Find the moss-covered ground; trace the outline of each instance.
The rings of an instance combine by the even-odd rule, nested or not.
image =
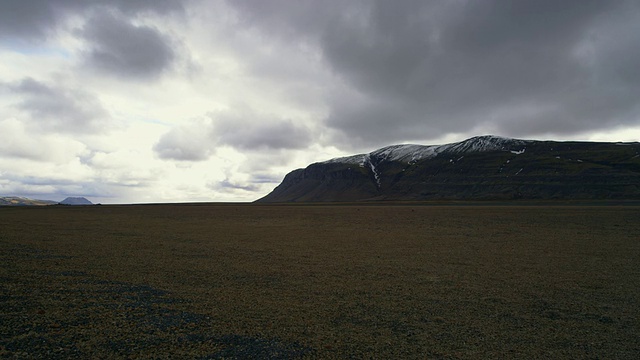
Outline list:
[[[213,359],[262,358],[281,359],[300,358],[459,359],[500,358],[638,359],[640,349],[640,206],[559,206],[386,204],[308,205],[194,204],[190,205],[162,205],[0,208],[0,358],[192,358]]]

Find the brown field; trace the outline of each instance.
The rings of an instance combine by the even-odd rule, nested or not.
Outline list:
[[[450,359],[509,358],[639,359],[640,355],[640,206],[531,206],[353,205],[304,205],[194,204],[190,205],[163,205],[0,208],[0,358],[15,358],[311,358]]]

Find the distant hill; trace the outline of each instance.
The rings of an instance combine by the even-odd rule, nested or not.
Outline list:
[[[7,197],[0,197],[0,206],[38,206],[53,205],[59,203],[54,201],[44,200],[28,199],[30,198],[20,197],[9,196]]]
[[[281,184],[257,202],[308,202],[402,200],[446,200],[573,199],[640,199],[640,143],[570,142],[542,141],[513,139],[494,136],[479,136],[457,143],[430,146],[416,145],[392,145],[372,152],[315,163],[287,174]]]
[[[93,205],[93,203],[83,197],[68,197],[61,201],[60,204],[65,205]]]

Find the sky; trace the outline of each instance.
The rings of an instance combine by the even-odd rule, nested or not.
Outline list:
[[[640,1],[541,0],[521,1],[410,0],[378,1],[308,0],[1,0],[0,5],[0,196],[19,196],[60,201],[68,196],[83,196],[96,203],[128,203],[252,201],[269,193],[289,171],[339,156],[368,152],[390,144],[411,143],[430,145],[448,143],[486,134],[526,139],[609,141],[640,141]]]

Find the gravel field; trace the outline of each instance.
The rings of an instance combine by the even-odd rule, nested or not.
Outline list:
[[[640,359],[640,206],[538,206],[391,204],[305,205],[208,204],[173,205],[0,207],[0,358],[21,359],[94,358],[166,359],[316,359],[468,359],[491,358]]]

